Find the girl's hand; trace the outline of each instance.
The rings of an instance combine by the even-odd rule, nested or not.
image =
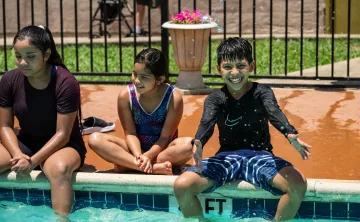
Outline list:
[[[15,156],[11,159],[10,160],[12,166],[16,165],[19,160],[23,158],[27,160],[27,161],[31,161],[31,158],[27,155],[22,153],[20,154]]]
[[[135,166],[136,164],[139,168],[141,165],[141,159],[140,158],[141,154],[136,154],[134,160]]]
[[[201,165],[202,157],[202,145],[200,140],[196,139],[194,142],[193,149],[192,148],[193,156],[193,160],[197,169],[201,172],[202,170],[202,163]]]
[[[32,171],[34,167],[31,162],[31,160],[28,160],[23,157],[19,159],[18,159],[15,165],[10,169],[18,174],[28,174]]]
[[[152,173],[152,166],[150,158],[145,155],[141,155],[139,158],[141,163],[140,167],[139,167],[142,172],[150,174]]]
[[[308,149],[312,147],[301,140],[299,139],[299,135],[291,134],[290,133],[287,137],[290,143],[300,154],[303,160],[307,160],[311,155]]]

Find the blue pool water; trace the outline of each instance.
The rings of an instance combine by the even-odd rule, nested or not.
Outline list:
[[[178,209],[177,203],[173,196],[154,194],[135,194],[115,192],[76,191],[73,212],[70,216],[71,221],[151,221],[155,222],[162,221],[198,221],[193,219],[184,219]],[[41,222],[48,221],[56,221],[57,219],[51,208],[50,192],[48,190],[24,189],[8,189],[0,188],[0,222],[7,221],[13,222],[18,221],[37,221]],[[272,219],[276,210],[278,200],[248,199],[219,199],[205,198],[208,205],[208,210],[210,213],[206,215],[211,221],[268,221],[265,219]],[[317,221],[360,221],[360,203],[349,203],[343,202],[331,203],[308,201],[302,203],[297,216],[294,221],[298,222]],[[217,213],[219,203],[223,203],[221,217]]]
[[[87,207],[75,211],[69,216],[70,221],[86,222],[91,221],[132,221],[167,222],[176,222],[181,221],[185,222],[198,221],[195,219],[185,219],[180,215],[174,213],[155,211],[149,211],[140,209],[132,211],[121,210],[116,208],[104,209],[91,207]],[[22,203],[10,201],[0,201],[0,221],[5,222],[23,222],[23,220],[36,222],[55,221],[58,219],[49,206],[33,206]],[[210,217],[210,221],[218,222],[242,221],[255,222],[268,221],[262,217],[267,217],[266,212],[253,212],[252,215],[243,215],[246,216],[252,216],[252,218],[230,217],[226,218]],[[297,219],[293,221],[299,222],[322,221],[322,222],[329,221],[329,219]],[[333,220],[330,221],[342,222],[350,220]]]

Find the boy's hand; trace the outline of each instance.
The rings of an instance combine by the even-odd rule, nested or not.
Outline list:
[[[301,140],[299,139],[299,135],[291,134],[289,134],[288,137],[287,137],[291,145],[299,152],[302,157],[302,159],[307,160],[311,155],[308,149],[312,147]]]
[[[202,163],[201,165],[202,157],[202,146],[201,141],[196,139],[194,142],[193,149],[192,148],[193,156],[193,160],[197,169],[201,172],[202,170]]]

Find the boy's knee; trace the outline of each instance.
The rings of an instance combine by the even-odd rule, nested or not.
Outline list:
[[[183,176],[179,176],[175,181],[174,184],[174,192],[177,197],[180,197],[185,195],[186,194],[193,194],[194,192],[194,186],[195,188],[193,181],[192,181],[187,178]]]
[[[97,147],[98,147],[99,143],[100,145],[101,143],[102,134],[98,132],[94,132],[96,133],[92,133],[89,138],[88,143],[90,148],[93,149]]]
[[[295,186],[297,191],[302,194],[305,195],[305,194],[307,190],[307,181],[305,177],[301,175],[297,180],[295,184],[296,184]]]
[[[290,195],[303,196],[301,197],[305,196],[305,194],[307,190],[307,181],[305,177],[300,173],[296,173],[296,174],[291,175],[288,181],[289,183],[288,191]]]

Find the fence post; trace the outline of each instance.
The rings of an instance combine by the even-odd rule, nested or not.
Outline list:
[[[166,70],[168,73],[169,69],[169,38],[168,29],[164,28],[161,27],[161,51],[163,52],[167,59]],[[168,2],[167,0],[163,0],[162,2],[161,0],[161,24],[162,24],[168,21],[169,17],[168,12]]]

